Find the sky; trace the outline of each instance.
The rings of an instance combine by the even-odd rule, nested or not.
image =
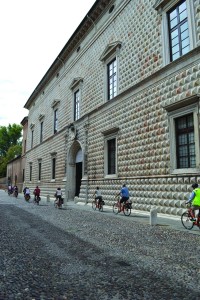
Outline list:
[[[20,124],[24,117],[28,115],[28,110],[23,108],[28,99],[44,75],[67,42],[95,2],[95,0],[0,0],[0,126],[7,126],[10,124]]]

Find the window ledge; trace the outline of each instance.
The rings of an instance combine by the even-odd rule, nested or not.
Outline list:
[[[175,169],[171,171],[171,174],[174,175],[189,174],[187,175],[192,174],[194,175],[195,174],[199,175],[200,171],[200,169],[198,168],[184,168],[182,169]]]
[[[112,174],[108,175],[104,175],[106,176],[103,178],[108,179],[117,179],[118,178],[117,174]]]

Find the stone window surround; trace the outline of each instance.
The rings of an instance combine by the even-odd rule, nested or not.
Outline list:
[[[199,174],[200,170],[200,150],[199,127],[199,99],[200,95],[195,95],[186,99],[170,105],[163,107],[167,110],[168,114],[169,128],[170,150],[170,173],[174,175],[189,174]],[[193,113],[194,123],[195,146],[196,160],[196,168],[187,168],[177,169],[177,165],[176,150],[175,152],[176,147],[175,124],[175,119],[179,117],[183,116],[190,113]]]
[[[102,61],[104,69],[104,96],[105,102],[109,101],[108,98],[108,80],[107,67],[110,62],[115,58],[116,59],[117,71],[116,70],[117,78],[117,92],[116,97],[119,93],[119,68],[120,58],[119,60],[120,54],[120,50],[123,42],[117,41],[114,42],[108,45],[107,46],[100,57],[100,61]]]
[[[117,169],[117,140],[119,128],[118,127],[115,127],[107,129],[101,133],[104,135],[104,178],[107,179],[114,179],[118,178]],[[108,152],[107,145],[107,141],[112,139],[115,139],[116,147],[116,163],[115,161],[116,169],[116,173],[114,174],[108,174],[108,155],[107,150]]]
[[[53,173],[53,161],[55,158],[55,178],[56,176],[56,166],[57,152],[52,152],[51,154],[50,152],[51,158],[51,177],[50,182],[55,182],[56,180],[56,178],[53,179],[52,177]]]
[[[75,107],[74,102],[75,92],[76,94],[78,90],[79,92],[79,118],[80,120],[81,114],[81,106],[82,98],[83,82],[83,78],[81,77],[77,77],[76,79],[75,77],[70,86],[70,88],[72,92],[73,106],[72,104],[71,121],[73,122],[79,120],[74,120],[74,119],[75,111],[74,113]]]
[[[164,66],[170,63],[170,57],[169,52],[170,54],[169,43],[169,34],[168,23],[167,12],[172,8],[176,6],[180,1],[181,0],[173,0],[169,1],[163,0],[157,0],[154,6],[154,7],[162,17],[162,32],[161,37],[162,35],[163,55],[163,66]],[[186,0],[188,19],[189,36],[190,42],[190,50],[194,49],[196,46],[196,38],[194,14],[194,8],[193,1],[189,0]]]

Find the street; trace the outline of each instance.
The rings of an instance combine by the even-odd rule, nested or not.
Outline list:
[[[55,209],[52,203],[41,201],[39,206],[32,203],[26,203],[21,194],[17,199],[9,196],[4,191],[0,189],[0,216],[1,222],[0,235],[1,239],[0,248],[0,299],[24,299],[37,300],[41,299],[96,300],[150,299],[154,300],[161,299],[171,300],[180,299],[200,299],[200,235],[189,234],[187,230],[183,231],[172,230],[166,226],[150,226],[144,223],[134,222],[134,217],[124,217],[120,215],[114,215],[111,211],[100,212],[67,206],[66,209]]]

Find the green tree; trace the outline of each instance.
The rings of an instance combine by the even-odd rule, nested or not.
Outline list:
[[[20,138],[22,137],[22,127],[21,125],[13,124],[14,125],[9,124],[8,127],[4,126],[0,126],[0,156],[1,156],[5,157],[9,148],[12,146],[21,144]]]
[[[22,150],[21,142],[22,130],[22,126],[16,124],[10,125],[10,123],[8,127],[4,126],[0,126],[0,177],[5,177],[6,175],[7,163],[11,160],[20,155]]]

